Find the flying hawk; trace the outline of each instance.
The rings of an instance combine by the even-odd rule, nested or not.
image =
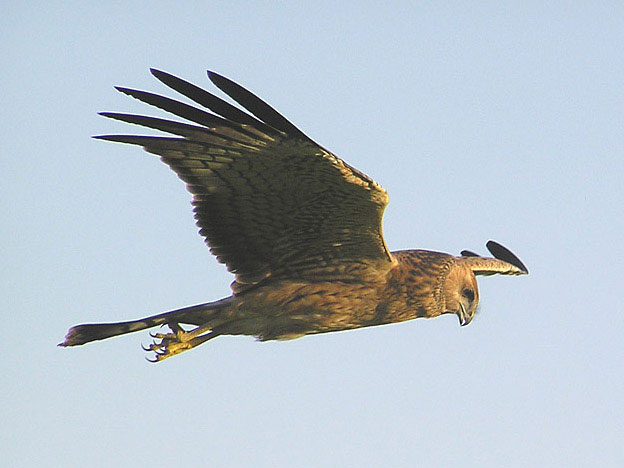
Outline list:
[[[529,273],[519,258],[493,240],[486,244],[494,258],[486,258],[465,250],[459,256],[424,250],[388,251],[382,232],[382,216],[389,199],[386,191],[377,183],[310,139],[278,112],[243,87],[214,72],[207,72],[211,82],[246,110],[241,109],[188,82],[153,68],[151,73],[164,84],[195,102],[200,108],[148,92],[119,87],[119,91],[192,123],[185,123],[140,115],[104,112],[105,117],[165,132],[173,136],[107,135],[94,138],[142,146],[147,151],[158,155],[186,184],[193,197],[195,220],[212,254],[235,275],[230,297],[127,322],[77,325],[71,328],[60,346],[73,346],[167,324],[171,332],[153,334],[154,341],[148,348],[158,362],[221,335],[251,335],[261,340],[286,340],[308,335],[399,322],[422,317],[427,318],[456,313],[462,326],[471,322],[480,299],[475,275],[505,274],[514,276]]]

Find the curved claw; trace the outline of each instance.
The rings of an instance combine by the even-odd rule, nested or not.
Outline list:
[[[147,346],[141,345],[142,349],[146,352],[155,352],[162,347],[161,346],[161,345],[157,343],[153,343]]]
[[[163,360],[192,348],[214,337],[219,335],[219,333],[214,333],[214,329],[209,326],[197,327],[188,331],[185,330],[176,323],[167,324],[173,333],[150,333],[150,336],[154,339],[153,343],[147,346],[141,345],[142,349],[147,352],[154,352],[153,359],[145,358],[150,362],[159,362]]]

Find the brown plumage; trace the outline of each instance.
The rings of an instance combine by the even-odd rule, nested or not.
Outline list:
[[[503,274],[520,275],[529,271],[510,251],[492,241],[486,245],[495,258],[485,258],[465,250],[460,257],[423,250],[389,252],[383,239],[381,221],[389,196],[381,186],[317,144],[255,95],[217,73],[207,72],[212,82],[250,113],[244,112],[202,89],[162,71],[152,70],[154,77],[212,112],[157,95],[124,87],[117,90],[194,123],[190,124],[131,114],[101,113],[106,117],[167,132],[177,137],[122,135],[108,135],[95,138],[141,146],[147,151],[158,155],[188,185],[199,230],[214,255],[235,275],[231,297],[128,322],[79,325],[71,328],[61,346],[72,346],[166,324],[172,333],[157,333],[147,350],[155,352],[157,362],[220,335],[252,335],[261,340],[290,339],[310,334],[358,328],[450,313],[458,315],[461,326],[471,322],[479,300],[475,275]],[[180,324],[193,325],[189,331],[182,328]]]

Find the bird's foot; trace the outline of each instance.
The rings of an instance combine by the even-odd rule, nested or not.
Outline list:
[[[210,327],[200,327],[187,331],[183,329],[178,323],[167,324],[172,331],[171,333],[150,333],[150,336],[154,339],[152,344],[147,347],[143,346],[144,350],[155,354],[153,359],[147,359],[151,362],[159,362],[165,359],[197,346],[215,336],[212,332]]]

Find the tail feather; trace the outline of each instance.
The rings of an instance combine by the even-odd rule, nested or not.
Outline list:
[[[92,341],[101,340],[115,336],[134,332],[150,328],[166,323],[166,319],[154,320],[141,320],[126,322],[77,325],[69,329],[63,342],[58,345],[64,347],[81,345]]]
[[[81,345],[93,341],[101,340],[116,336],[143,330],[170,323],[174,324],[185,323],[197,325],[205,324],[214,319],[216,311],[226,305],[229,298],[222,300],[193,306],[167,312],[157,315],[132,321],[123,322],[92,324],[82,324],[71,327],[66,335],[64,341],[58,345],[64,347]]]

